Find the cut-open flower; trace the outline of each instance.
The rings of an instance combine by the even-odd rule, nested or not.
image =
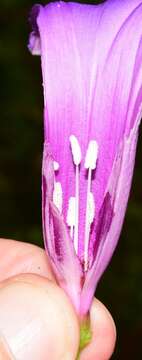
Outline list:
[[[97,284],[109,261],[117,244],[123,222],[130,189],[134,165],[138,131],[141,116],[142,92],[142,0],[109,0],[99,5],[85,5],[77,3],[54,2],[44,6],[37,5],[32,9],[31,18],[33,28],[29,42],[29,48],[33,54],[41,54],[44,94],[44,131],[45,141],[43,155],[43,183],[42,187],[43,203],[43,229],[45,246],[58,282],[65,290],[70,297],[78,313],[83,316],[88,312]]]

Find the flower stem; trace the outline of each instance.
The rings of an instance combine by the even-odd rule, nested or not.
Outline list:
[[[80,326],[80,339],[79,350],[78,349],[77,359],[75,360],[79,360],[81,352],[90,342],[92,337],[92,333],[91,328],[90,320],[91,319],[87,318],[84,320],[83,321]]]

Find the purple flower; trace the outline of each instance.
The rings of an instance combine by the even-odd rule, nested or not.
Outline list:
[[[33,54],[41,54],[44,94],[44,130],[45,140],[43,156],[43,183],[42,187],[43,201],[43,229],[45,246],[58,282],[64,289],[70,297],[78,313],[82,316],[88,312],[98,281],[108,264],[116,246],[122,226],[128,199],[134,166],[136,148],[142,105],[142,0],[109,0],[99,5],[84,5],[77,3],[54,2],[44,6],[37,5],[33,8],[31,16],[33,27],[33,31],[30,37],[29,48]]]

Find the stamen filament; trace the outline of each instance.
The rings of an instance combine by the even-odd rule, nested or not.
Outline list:
[[[81,149],[78,141],[75,135],[71,135],[69,139],[71,148],[73,161],[75,168],[75,196],[69,198],[69,204],[67,214],[67,223],[70,229],[70,235],[73,240],[74,244],[74,248],[77,256],[79,252],[79,208],[80,203],[79,200],[80,193],[79,189],[80,183],[80,166],[82,158]],[[95,214],[95,203],[93,193],[91,192],[92,174],[93,170],[95,170],[97,162],[98,154],[98,145],[95,140],[91,140],[88,145],[86,153],[84,166],[88,172],[87,185],[86,208],[85,222],[84,251],[84,271],[87,271],[89,266],[89,242],[91,226],[93,222]]]
[[[84,270],[87,271],[88,265],[88,255],[89,239],[90,230],[89,213],[89,198],[91,190],[91,184],[92,170],[93,169],[89,168],[88,173],[88,177],[87,192],[87,196],[86,211],[85,228],[85,236],[84,253]]]
[[[90,228],[92,221],[92,219],[90,222],[90,200],[91,188],[92,172],[96,167],[97,160],[98,156],[98,145],[96,141],[95,140],[91,140],[88,145],[88,148],[86,153],[85,164],[85,168],[88,169],[88,178],[87,191],[86,210],[85,229],[85,234],[84,253],[84,271],[87,271],[88,267],[89,251],[89,242]],[[91,211],[91,218],[92,216],[92,209]],[[94,209],[95,211],[95,207],[94,205]]]
[[[71,135],[70,138],[70,142],[73,159],[73,160],[75,167],[75,219],[74,238],[74,246],[76,253],[77,255],[78,253],[78,236],[79,228],[78,230],[79,224],[79,166],[81,162],[81,151],[79,143],[76,137],[77,136]]]
[[[79,222],[79,165],[76,165],[76,172],[75,176],[76,174],[75,187],[75,222],[74,239],[74,247],[77,255],[78,253],[78,234],[79,228],[78,230]]]

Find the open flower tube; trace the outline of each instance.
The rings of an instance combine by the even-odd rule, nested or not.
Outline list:
[[[99,5],[93,5],[59,2],[50,3],[46,6],[34,6],[31,13],[32,31],[29,42],[29,50],[36,55],[41,55],[44,95],[44,142],[42,176],[42,200],[43,230],[45,246],[57,281],[69,296],[79,316],[83,317],[88,313],[97,284],[111,258],[118,241],[124,218],[129,195],[135,159],[136,147],[142,107],[142,0],[108,0]]]

